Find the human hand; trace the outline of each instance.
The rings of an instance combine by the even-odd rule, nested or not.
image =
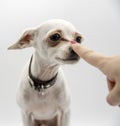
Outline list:
[[[106,99],[107,99],[107,101],[110,105],[114,106],[119,105],[120,107],[120,55],[114,56],[107,56],[97,53],[92,50],[88,49],[81,45],[77,43],[73,42],[72,42],[71,46],[76,53],[82,58],[90,64],[96,67],[102,71],[106,76],[108,85],[109,93]]]

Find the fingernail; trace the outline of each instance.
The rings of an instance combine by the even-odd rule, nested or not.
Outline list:
[[[71,41],[72,44],[76,44],[76,41]]]

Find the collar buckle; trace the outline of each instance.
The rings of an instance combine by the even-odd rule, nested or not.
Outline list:
[[[40,88],[41,95],[44,95],[44,85],[41,85],[41,90]]]

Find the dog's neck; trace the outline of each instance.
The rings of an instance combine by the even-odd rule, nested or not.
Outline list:
[[[45,81],[49,80],[54,77],[57,73],[59,68],[59,65],[54,63],[48,62],[48,60],[43,59],[45,58],[40,57],[38,53],[36,51],[33,55],[33,59],[31,65],[31,72],[33,76],[41,80]]]

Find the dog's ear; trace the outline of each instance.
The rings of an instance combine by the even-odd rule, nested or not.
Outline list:
[[[34,44],[35,30],[26,30],[28,31],[24,32],[20,39],[18,41],[8,48],[9,50],[14,49],[20,49],[28,47],[31,47],[32,45],[33,42]]]

